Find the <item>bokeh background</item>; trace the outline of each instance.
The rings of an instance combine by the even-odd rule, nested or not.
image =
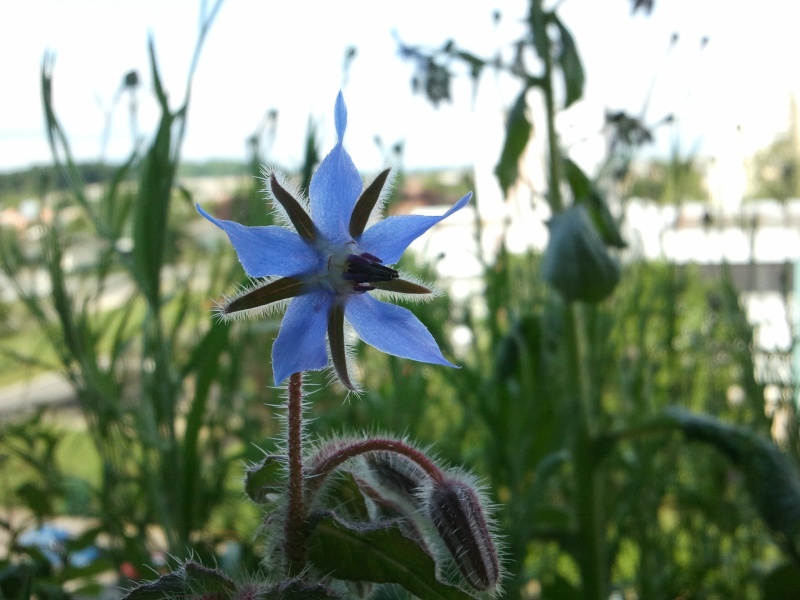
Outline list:
[[[212,322],[213,302],[247,281],[228,243],[192,208],[196,201],[217,215],[253,225],[272,222],[259,179],[264,165],[282,170],[302,189],[335,139],[331,107],[340,88],[350,111],[345,145],[367,181],[389,164],[397,175],[387,212],[438,214],[465,192],[475,191],[474,203],[419,241],[402,265],[443,292],[428,303],[410,306],[461,369],[455,372],[404,361],[355,344],[362,396],[349,397],[321,373],[309,375],[312,437],[345,431],[387,431],[433,445],[443,460],[475,471],[496,504],[510,598],[796,598],[800,592],[800,480],[797,470],[795,271],[800,252],[800,84],[796,72],[798,7],[778,0],[751,4],[657,0],[366,3],[36,0],[0,6],[0,264],[0,589],[3,598],[118,597],[131,582],[167,571],[188,555],[235,575],[258,568],[260,510],[242,492],[242,467],[275,449],[281,391],[271,386],[270,351],[281,317],[230,324]],[[374,597],[403,597],[400,590],[386,588]]]

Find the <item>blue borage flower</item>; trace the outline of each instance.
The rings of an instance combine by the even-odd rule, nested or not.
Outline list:
[[[427,297],[431,290],[417,282],[402,278],[401,273],[392,267],[411,243],[434,225],[464,207],[470,201],[471,193],[466,195],[442,216],[403,215],[389,217],[367,227],[370,217],[381,210],[382,191],[389,175],[388,169],[379,174],[373,182],[364,188],[360,175],[342,144],[347,122],[347,111],[341,91],[335,102],[335,126],[339,141],[322,162],[312,178],[309,191],[310,201],[296,199],[273,172],[268,178],[268,193],[278,211],[284,213],[294,230],[277,226],[249,227],[230,221],[215,219],[198,206],[199,213],[226,232],[246,273],[253,278],[265,278],[219,305],[218,314],[223,320],[242,315],[262,314],[290,300],[273,349],[273,368],[275,383],[280,383],[293,373],[324,368],[331,362],[337,376],[348,389],[356,390],[347,370],[344,325],[346,320],[363,341],[386,353],[423,362],[452,366],[444,357],[427,328],[407,309],[380,301],[374,294],[387,293],[392,296]]]

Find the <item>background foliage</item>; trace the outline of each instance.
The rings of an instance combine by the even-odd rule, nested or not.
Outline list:
[[[511,598],[607,598],[612,591],[639,598],[790,598],[799,588],[797,535],[800,519],[796,434],[784,450],[771,443],[762,387],[754,378],[752,334],[732,285],[701,278],[693,268],[662,264],[626,263],[615,291],[600,303],[571,302],[544,282],[542,255],[510,253],[502,246],[495,260],[484,263],[479,293],[458,303],[446,295],[412,309],[463,368],[456,372],[400,360],[363,347],[356,348],[365,395],[348,401],[320,375],[314,375],[312,434],[376,429],[409,434],[453,464],[466,464],[481,475],[497,504],[506,547],[506,594]],[[257,567],[259,550],[251,538],[261,518],[240,493],[241,465],[271,450],[276,429],[271,409],[281,393],[270,388],[269,357],[277,319],[226,326],[211,322],[209,300],[243,276],[230,251],[222,251],[194,229],[193,199],[176,178],[191,89],[174,109],[159,82],[155,44],[150,41],[151,65],[162,118],[146,147],[135,150],[124,165],[87,170],[74,163],[51,96],[53,67],[46,58],[42,70],[43,104],[56,167],[43,173],[39,194],[49,212],[37,223],[39,238],[2,227],[2,270],[15,287],[17,301],[6,306],[4,360],[15,369],[58,370],[70,380],[85,427],[70,427],[39,412],[27,420],[4,425],[0,441],[1,505],[24,508],[24,518],[2,521],[9,540],[0,580],[3,598],[62,597],[69,591],[97,592],[96,573],[110,569],[124,579],[165,569],[164,552],[217,565],[231,574]],[[576,42],[556,13],[531,0],[528,35],[509,46],[524,50],[508,61],[477,57],[451,40],[438,49],[402,48],[417,63],[416,85],[434,104],[448,99],[453,67],[463,65],[477,84],[483,69],[501,69],[519,78],[520,92],[508,112],[505,144],[495,172],[506,191],[519,179],[522,154],[534,130],[526,106],[540,93],[548,122],[534,125],[548,136],[548,202],[556,214],[572,204],[586,206],[609,254],[622,244],[603,192],[620,183],[612,169],[594,181],[563,156],[554,125],[555,114],[580,97],[585,79]],[[61,566],[19,543],[23,530],[64,515],[85,517],[89,528],[63,546]],[[269,223],[258,187],[261,161],[257,140],[251,146],[252,176],[232,201],[229,217],[252,225]],[[644,125],[616,117],[626,157],[646,141]],[[304,190],[319,155],[312,123],[305,141],[306,161],[296,179]],[[101,557],[87,566],[72,566],[68,555],[91,544],[102,547]],[[74,267],[66,259],[75,249],[89,247],[93,260]],[[98,198],[86,196],[86,186],[97,172],[103,188]],[[448,345],[456,328],[469,334],[468,347]],[[214,17],[218,4],[204,16],[197,52]],[[677,158],[674,182],[691,166]],[[409,262],[405,268],[431,278],[434,273]]]

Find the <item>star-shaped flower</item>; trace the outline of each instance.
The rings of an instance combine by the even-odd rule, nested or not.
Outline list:
[[[465,206],[471,198],[471,193],[466,195],[444,214],[438,217],[411,215],[389,217],[367,227],[372,212],[380,212],[381,192],[389,174],[388,168],[365,188],[358,172],[342,144],[347,122],[347,111],[341,91],[335,103],[335,120],[338,142],[322,162],[311,179],[308,203],[297,199],[284,187],[274,173],[269,178],[268,192],[278,210],[282,209],[293,229],[276,226],[248,227],[235,222],[216,219],[197,206],[201,214],[226,232],[246,273],[253,278],[268,278],[232,297],[219,307],[219,316],[229,318],[244,314],[260,314],[291,298],[273,347],[273,368],[275,383],[280,383],[293,373],[324,368],[331,362],[338,377],[347,388],[355,389],[347,370],[344,325],[346,320],[363,341],[388,354],[424,362],[450,366],[427,328],[407,309],[380,301],[372,292],[399,295],[429,295],[432,291],[418,283],[401,278],[400,273],[389,265],[395,264],[409,245],[434,225]]]

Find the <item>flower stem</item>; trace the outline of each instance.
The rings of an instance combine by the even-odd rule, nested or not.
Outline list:
[[[400,440],[388,438],[369,438],[352,442],[344,445],[312,468],[309,477],[312,487],[309,493],[314,493],[322,484],[326,476],[342,463],[364,453],[381,451],[394,453],[404,456],[412,461],[425,471],[435,482],[442,483],[446,477],[440,468],[422,452]]]
[[[573,434],[572,446],[575,472],[577,521],[583,543],[582,552],[578,558],[581,573],[583,597],[589,600],[602,600],[608,597],[608,571],[605,541],[605,518],[602,501],[602,477],[596,461],[597,431],[599,425],[597,415],[599,409],[590,362],[590,342],[587,335],[587,326],[582,307],[573,302],[564,307],[568,368],[566,372],[569,378],[566,388],[573,399],[577,425]],[[546,125],[548,145],[548,200],[554,214],[564,211],[564,200],[561,194],[562,177],[562,155],[555,123],[556,111],[552,41],[543,29],[542,41],[546,46],[541,55],[544,65],[544,73],[541,84],[545,102]],[[532,0],[531,10],[546,14],[543,0]]]
[[[299,574],[306,564],[305,532],[304,534],[305,518],[302,442],[303,433],[302,398],[302,373],[294,373],[290,378],[288,387],[287,424],[287,435],[289,478],[287,492],[287,514],[284,531],[285,554],[289,575]]]

